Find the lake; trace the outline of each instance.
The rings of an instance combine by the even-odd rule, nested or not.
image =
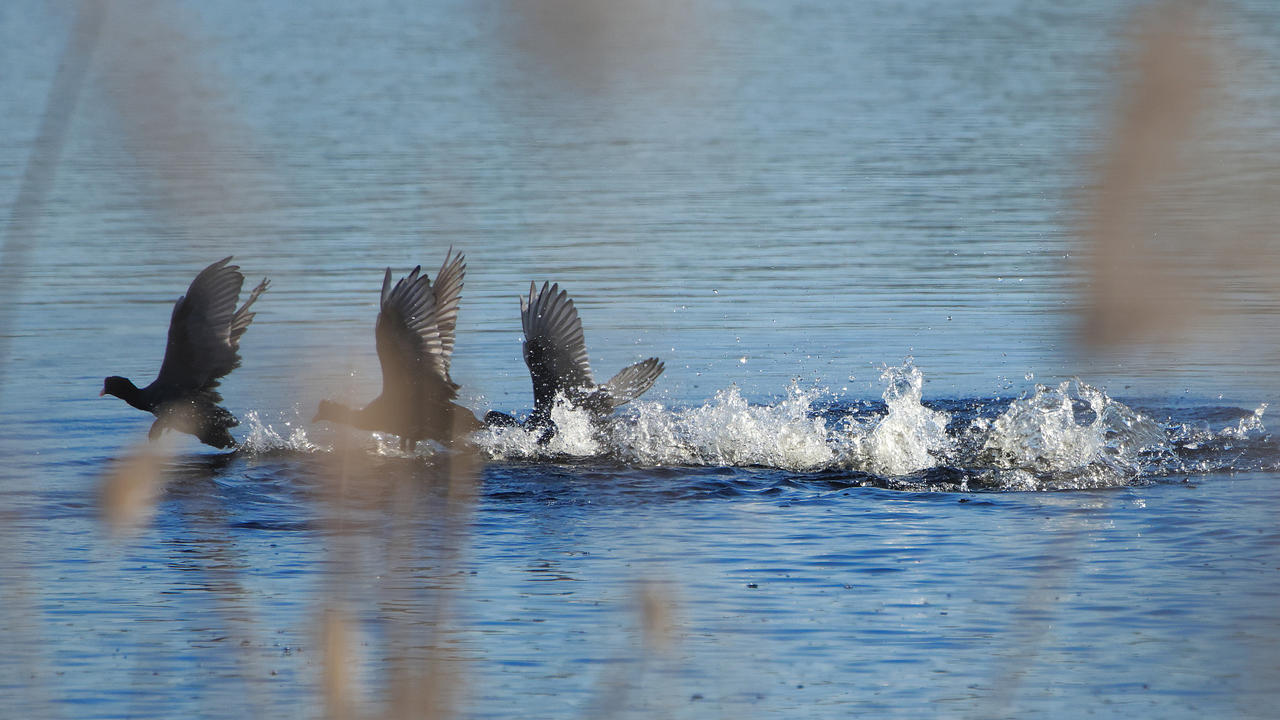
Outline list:
[[[1280,186],[1280,7],[1267,0],[1225,1],[1179,21],[1139,3],[771,2],[402,2],[53,4],[16,0],[0,6],[0,197],[11,199],[0,278],[0,442],[7,462],[0,476],[0,717],[1067,717],[1272,717],[1280,678],[1280,445],[1268,430],[1280,383],[1280,257],[1273,246]],[[566,408],[549,443],[518,427],[482,431],[467,449],[400,452],[394,437],[311,421],[321,398],[362,405],[381,389],[373,332],[383,272],[435,271],[451,246],[468,260],[451,372],[468,409],[526,415],[533,405],[517,302],[532,283],[558,282],[576,301],[597,379],[653,355],[667,366],[654,388],[602,428]],[[271,278],[241,345],[243,364],[221,384],[241,448],[225,454],[178,434],[147,444],[151,417],[98,392],[109,374],[149,383],[161,364],[171,306],[202,267],[231,254],[251,284]]]

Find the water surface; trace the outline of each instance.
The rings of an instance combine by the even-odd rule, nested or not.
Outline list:
[[[1079,346],[1088,191],[1125,85],[1132,3],[1084,2],[1066,6],[887,1],[868,3],[660,3],[610,11],[572,3],[371,3],[123,5],[107,12],[48,198],[39,208],[11,307],[0,410],[0,628],[8,640],[0,681],[12,717],[311,717],[432,707],[463,717],[972,716],[1267,717],[1277,698],[1277,447],[1267,427],[1279,382],[1267,234],[1242,272],[1214,269],[1215,245],[1194,246],[1223,310],[1187,325],[1180,342],[1094,353]],[[668,365],[656,388],[600,433],[569,412],[550,446],[518,431],[484,433],[473,453],[396,452],[394,439],[308,423],[321,397],[366,402],[380,387],[372,331],[383,269],[436,268],[451,244],[469,259],[452,371],[470,408],[527,414],[533,397],[521,356],[517,297],[534,281],[559,281],[577,301],[597,376],[655,354]],[[96,391],[109,373],[148,382],[160,364],[170,306],[200,268],[230,253],[251,280],[273,279],[242,345],[245,362],[222,386],[245,449],[226,456],[175,437],[154,506],[138,528],[113,534],[99,509],[103,480],[139,451],[150,418]],[[1222,3],[1208,25],[1240,58],[1219,90],[1235,103],[1213,117],[1214,154],[1260,187],[1274,186],[1279,97],[1271,2]],[[0,7],[0,197],[17,198],[70,24],[70,10],[21,0]],[[1185,229],[1216,223],[1215,196],[1188,191],[1173,216]]]

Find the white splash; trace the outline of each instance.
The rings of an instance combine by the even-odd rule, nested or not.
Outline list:
[[[604,422],[561,401],[551,412],[555,432],[519,427],[488,428],[470,438],[490,460],[562,461],[575,458],[599,459],[642,467],[685,466],[760,467],[802,472],[842,469],[870,473],[910,484],[916,480],[907,476],[936,467],[947,467],[959,474],[958,489],[973,487],[1028,491],[1110,487],[1146,478],[1240,466],[1240,459],[1258,443],[1271,442],[1262,421],[1267,405],[1217,431],[1204,422],[1164,427],[1080,380],[1036,386],[991,419],[981,404],[963,412],[949,436],[952,415],[923,405],[924,374],[910,359],[882,372],[884,412],[868,412],[866,404],[850,403],[842,418],[826,407],[832,393],[819,387],[802,388],[794,380],[781,400],[769,405],[750,403],[735,385],[721,390],[702,405],[675,409],[658,402],[635,401]],[[333,449],[311,441],[296,409],[269,424],[256,412],[245,413],[246,453],[282,451],[328,452]],[[412,454],[401,453],[396,436],[351,431],[363,449],[379,455],[409,457],[441,452],[437,444],[420,442]],[[332,440],[321,430],[321,444]]]
[[[627,463],[646,466],[676,465],[759,466],[798,470],[822,468],[834,460],[825,420],[811,416],[811,402],[819,393],[801,390],[793,383],[784,401],[772,406],[749,404],[735,385],[718,392],[710,402],[694,408],[672,410],[657,402],[636,401],[606,423],[596,424],[589,413],[558,402],[551,413],[557,430],[544,445],[538,442],[543,431],[517,427],[494,427],[475,435],[476,442],[494,460],[609,456]]]
[[[551,417],[556,429],[545,443],[538,443],[546,430],[540,428],[508,427],[493,427],[480,431],[473,436],[473,441],[494,460],[531,459],[544,459],[550,457],[567,457],[586,458],[602,454],[605,448],[599,439],[589,411],[576,408],[559,397],[552,408]]]
[[[244,417],[249,431],[248,435],[241,444],[241,450],[250,453],[263,453],[281,450],[289,450],[303,452],[314,452],[323,449],[308,439],[305,427],[295,426],[292,420],[280,420],[283,431],[277,430],[274,426],[263,421],[257,411],[249,411]]]
[[[812,415],[811,403],[820,393],[814,390],[804,390],[792,383],[784,400],[775,405],[751,405],[741,394],[736,385],[719,391],[710,402],[694,408],[671,411],[656,403],[639,403],[611,426],[610,438],[620,456],[629,462],[651,465],[763,466],[791,470],[817,469],[830,464],[836,456],[828,441],[826,420]]]
[[[1012,489],[1032,489],[1027,476],[1041,478],[1048,476],[1059,487],[1095,487],[1122,482],[1137,475],[1141,469],[1141,452],[1166,446],[1165,434],[1154,422],[1106,395],[1103,391],[1076,380],[1063,382],[1056,387],[1037,385],[1031,394],[1011,402],[1008,408],[987,427],[981,422],[975,422],[975,429],[987,433],[979,451],[980,463],[993,468],[998,484],[1006,484]]]
[[[517,427],[489,428],[476,436],[477,443],[494,460],[608,456],[626,463],[644,466],[755,466],[797,471],[814,471],[841,465],[888,475],[901,475],[932,467],[945,460],[955,443],[945,434],[950,415],[922,405],[923,373],[909,361],[902,366],[886,369],[882,377],[888,384],[883,395],[889,410],[885,416],[862,423],[849,416],[835,428],[812,406],[828,392],[817,388],[802,388],[794,381],[781,401],[772,405],[751,404],[736,385],[720,390],[707,404],[676,410],[655,402],[637,401],[602,426],[595,427],[589,414],[558,403],[552,415],[558,429],[547,444],[538,444],[540,432]]]
[[[882,396],[887,406],[887,413],[883,417],[861,422],[852,417],[846,418],[845,465],[884,475],[904,475],[936,466],[947,458],[955,444],[945,431],[951,417],[946,413],[925,407],[922,403],[924,377],[920,369],[909,358],[901,366],[887,367],[880,376],[887,384]]]
[[[1241,419],[1235,426],[1224,428],[1220,435],[1224,437],[1242,440],[1265,435],[1266,431],[1262,418],[1268,406],[1268,403],[1262,403],[1251,415]]]

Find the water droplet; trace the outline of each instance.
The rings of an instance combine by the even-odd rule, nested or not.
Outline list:
[[[739,359],[740,364],[746,364],[747,362],[747,358],[748,357],[744,356]]]

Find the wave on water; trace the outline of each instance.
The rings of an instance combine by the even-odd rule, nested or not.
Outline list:
[[[1036,386],[1016,399],[963,401],[925,405],[923,372],[908,359],[903,365],[884,369],[882,403],[843,400],[820,388],[805,388],[793,382],[782,399],[772,404],[750,403],[735,385],[719,391],[704,405],[672,408],[653,401],[635,401],[601,427],[586,412],[561,404],[551,412],[557,431],[547,439],[541,431],[516,427],[490,428],[475,434],[471,440],[490,461],[569,463],[592,462],[639,467],[709,467],[762,468],[790,473],[847,476],[850,483],[917,489],[978,490],[1053,490],[1107,487],[1153,481],[1174,475],[1275,467],[1277,452],[1262,421],[1265,405],[1252,412],[1227,409],[1229,421],[1215,429],[1209,419],[1194,415],[1160,421],[1110,397],[1103,391],[1079,380]],[[250,453],[331,451],[313,441],[299,422],[281,420],[281,431],[252,412],[245,415],[249,434],[242,447]],[[378,455],[401,456],[395,437],[374,435],[369,450]],[[429,443],[419,443],[417,456],[440,451]]]

